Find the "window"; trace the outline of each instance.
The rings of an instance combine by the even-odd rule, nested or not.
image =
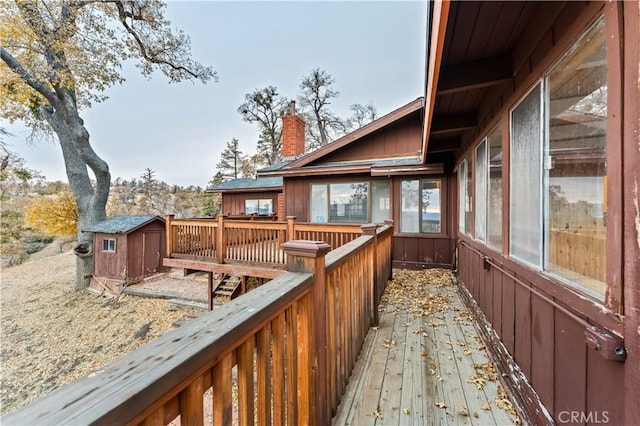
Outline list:
[[[441,233],[441,179],[423,179],[421,180],[403,180],[401,183],[401,203],[400,232],[413,233]]]
[[[472,193],[472,185],[471,158],[467,157],[460,165],[458,172],[459,178],[459,193],[460,197],[459,202],[459,231],[471,235]]]
[[[545,264],[547,270],[584,288],[595,293],[603,299],[605,290],[606,230],[606,182],[607,72],[604,22],[601,18],[554,67],[548,76],[547,111],[548,140],[546,150],[547,160],[545,167],[547,210],[545,217],[547,223],[545,239],[548,243]]]
[[[488,183],[487,208],[487,237],[486,241],[488,245],[499,250],[502,248],[502,140],[500,128],[498,127],[490,132],[487,138],[489,146],[488,165],[489,170]]]
[[[542,162],[542,84],[538,83],[511,113],[510,168],[510,251],[511,255],[534,265],[541,265],[541,206],[542,194],[541,190]]]
[[[475,238],[496,249],[501,250],[502,244],[502,141],[500,128],[496,127],[475,147],[475,174],[474,178],[475,190]],[[464,188],[468,187],[466,180]],[[465,212],[464,218],[469,214]]]
[[[510,172],[511,185],[510,235],[510,251],[511,255],[538,267],[595,297],[603,301],[606,287],[605,281],[606,213],[606,182],[607,72],[604,21],[601,17],[516,107],[511,111]]]
[[[482,241],[486,241],[486,229],[487,207],[487,185],[488,175],[487,152],[487,143],[486,138],[476,147],[476,158],[475,165],[476,169],[475,178],[475,198],[476,202],[475,211],[475,238]]]
[[[318,223],[326,222],[333,223],[366,223],[370,222],[381,223],[391,217],[389,181],[376,180],[372,182],[340,183],[330,184],[311,184],[311,206],[310,221]]]
[[[389,184],[388,181],[372,181],[371,184],[371,223],[384,223],[384,221],[391,218],[391,205]]]
[[[102,250],[105,252],[115,252],[116,248],[116,243],[115,239],[103,239],[103,246]]]
[[[250,200],[245,200],[245,214],[250,215],[250,214],[267,215],[271,215],[273,211],[272,206],[272,199],[254,199]]]

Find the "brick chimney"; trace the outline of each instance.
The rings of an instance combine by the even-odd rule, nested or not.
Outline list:
[[[282,133],[283,155],[283,160],[287,161],[291,161],[305,152],[305,121],[301,116],[296,114],[295,107],[295,101],[290,101],[287,112],[282,117],[283,126]]]

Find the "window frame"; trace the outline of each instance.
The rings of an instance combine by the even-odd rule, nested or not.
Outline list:
[[[313,182],[309,183],[309,223],[316,223],[339,224],[347,224],[347,225],[371,223],[373,212],[372,213],[373,191],[374,182],[380,183],[381,182],[385,183],[388,189],[389,201],[389,219],[392,219],[393,215],[393,193],[391,185],[392,181],[389,179],[364,179],[362,180],[335,181],[329,182],[325,181]],[[331,199],[331,185],[346,185],[361,184],[363,183],[367,185],[367,195],[366,218],[366,222],[339,222],[331,221],[331,211],[330,207]],[[313,187],[316,186],[324,186],[327,199],[325,208],[326,216],[326,221],[315,221],[312,217],[312,207]]]
[[[602,20],[606,31],[606,18],[600,13],[589,25],[553,62],[521,97],[508,109],[509,139],[509,192],[508,257],[517,262],[533,268],[543,276],[563,286],[591,299],[597,304],[609,307],[614,306],[616,301],[610,302],[610,293],[616,291],[609,282],[610,242],[610,221],[605,227],[605,248],[607,255],[605,260],[604,295],[580,283],[550,270],[549,265],[549,255],[551,251],[549,233],[550,227],[549,220],[551,212],[548,193],[550,185],[549,169],[551,165],[551,157],[549,153],[550,139],[550,78],[553,71],[579,44],[596,26]],[[513,184],[514,171],[513,154],[514,150],[513,125],[513,113],[534,90],[539,90],[538,104],[540,109],[539,172],[539,180],[535,182],[531,181],[532,186],[539,186],[540,190],[538,207],[539,221],[537,231],[539,239],[539,250],[537,262],[531,262],[513,253],[513,244],[514,192],[517,188]],[[610,149],[615,142],[607,130],[605,138],[605,159],[610,160]],[[608,88],[611,81],[611,64],[607,64],[607,70],[606,83]],[[610,188],[606,178],[603,189],[606,193]],[[611,98],[607,93],[607,110],[611,105]],[[609,129],[611,117],[607,113],[607,123],[605,127]],[[610,169],[605,176],[609,177]],[[605,41],[605,47],[609,48]]]
[[[251,198],[249,199],[245,199],[244,202],[244,214],[247,215],[255,214],[261,216],[266,216],[273,215],[274,211],[273,210],[273,199],[269,198]],[[247,213],[247,202],[255,202],[253,201],[257,201],[258,205],[258,212],[254,213]],[[268,202],[270,205],[270,213],[266,214],[261,214],[260,211],[261,201],[264,202]]]
[[[446,215],[442,213],[446,206],[446,178],[439,175],[437,176],[418,176],[402,178],[398,179],[398,226],[398,233],[405,235],[412,235],[426,237],[441,236],[445,234],[446,220]],[[439,232],[429,232],[423,231],[423,221],[420,219],[423,206],[422,205],[422,197],[419,196],[418,210],[420,214],[418,222],[418,232],[402,231],[402,196],[402,184],[406,181],[418,181],[418,192],[421,193],[424,187],[424,181],[439,181],[439,213],[440,217],[439,224]]]
[[[102,251],[108,253],[115,253],[116,251],[116,239],[112,238],[103,238]]]

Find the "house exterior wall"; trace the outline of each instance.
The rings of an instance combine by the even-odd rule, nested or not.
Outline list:
[[[312,184],[321,184],[385,181],[389,183],[391,203],[391,219],[395,224],[393,251],[393,261],[394,267],[413,269],[421,269],[425,267],[444,267],[449,268],[453,263],[454,249],[452,241],[455,234],[453,230],[454,222],[448,218],[451,216],[450,210],[456,208],[452,196],[456,184],[454,178],[441,175],[425,175],[382,178],[363,174],[341,176],[321,177],[285,178],[284,183],[285,204],[286,216],[295,216],[298,221],[310,222],[310,189]],[[401,213],[400,200],[400,189],[401,181],[405,179],[423,179],[426,178],[441,178],[445,192],[441,201],[442,232],[438,234],[402,233],[399,226]]]
[[[280,192],[276,191],[255,191],[257,192],[233,193],[222,193],[222,213],[229,215],[239,215],[245,213],[245,201],[255,199],[272,199],[272,213],[277,213],[277,197]]]
[[[637,50],[639,15],[637,2],[585,3],[570,2],[556,18],[528,38],[514,57],[521,65],[513,83],[503,92],[486,98],[496,100],[481,107],[481,124],[475,133],[466,136],[465,147],[458,157],[458,162],[470,155],[484,136],[497,124],[503,129],[503,244],[500,250],[490,248],[470,235],[457,232],[458,266],[459,278],[479,306],[555,421],[560,424],[629,424],[638,417],[638,378],[640,369],[638,337],[638,270],[639,258],[637,224],[638,213],[624,213],[634,209],[634,200],[627,183],[622,176],[631,176],[638,181],[638,122],[623,136],[620,117],[638,113],[638,57]],[[606,245],[607,262],[606,271],[607,298],[602,303],[509,255],[509,111],[578,38],[599,15],[604,13],[607,38],[608,107],[607,122],[608,217]],[[611,337],[623,336],[628,358],[623,362],[607,359],[586,343],[585,331],[592,325]],[[634,49],[635,63],[622,64],[621,40],[632,41],[626,49]],[[632,35],[625,38],[620,21],[629,12],[633,18],[625,20],[624,31]],[[631,159],[620,154],[631,146],[634,153]],[[635,75],[636,79],[622,80],[619,75]],[[458,200],[457,189],[454,201]]]

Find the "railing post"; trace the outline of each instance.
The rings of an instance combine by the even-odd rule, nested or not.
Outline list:
[[[166,258],[170,258],[173,250],[174,240],[173,235],[172,224],[172,220],[176,216],[172,214],[170,215],[166,215],[165,218],[166,241]]]
[[[386,278],[378,277],[378,267],[377,263],[378,255],[377,225],[372,223],[370,224],[363,224],[361,228],[364,235],[371,235],[373,238],[373,253],[370,260],[372,271],[373,280],[372,299],[372,315],[371,319],[372,325],[377,326],[379,321],[378,314],[377,304],[379,300],[379,288],[380,286],[378,281]]]
[[[331,418],[328,400],[327,332],[325,256],[330,250],[330,245],[324,242],[317,241],[295,240],[286,242],[283,247],[288,259],[288,271],[293,272],[309,272],[315,275],[314,285],[311,294],[311,301],[312,315],[308,332],[312,335],[309,339],[309,354],[302,354],[309,357],[312,366],[312,374],[308,398],[309,418],[300,420],[299,424],[308,423],[318,425],[328,425]],[[303,372],[298,370],[298,374],[306,374]],[[299,409],[299,412],[307,411]]]
[[[393,278],[393,243],[394,239],[393,238],[393,234],[395,234],[395,229],[392,231],[394,231],[392,235],[391,236],[390,250],[391,264],[388,271],[388,275],[387,279],[390,280]],[[385,219],[384,224],[393,228],[394,228],[394,221],[392,220],[386,220]]]
[[[287,241],[291,241],[295,240],[295,221],[297,217],[295,216],[288,216],[286,217],[287,223]]]
[[[223,264],[226,257],[226,245],[227,247],[226,238],[226,233],[224,227],[224,219],[227,215],[222,214],[218,214],[217,218],[218,220],[217,234],[216,243],[216,247],[217,263]]]

